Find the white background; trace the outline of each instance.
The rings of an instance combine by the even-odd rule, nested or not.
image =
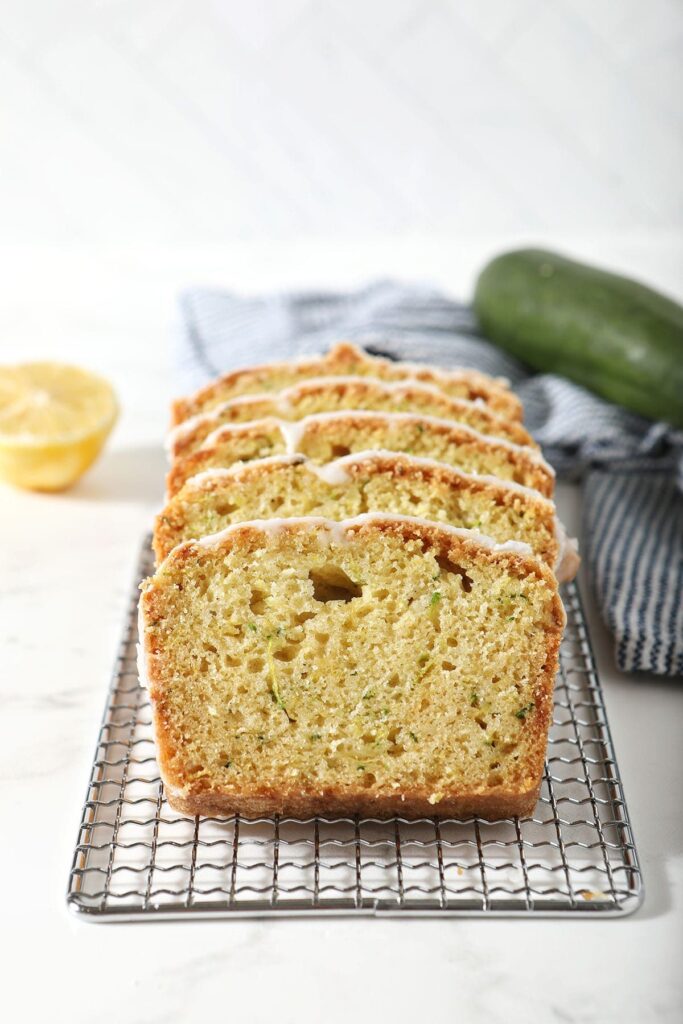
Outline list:
[[[340,288],[388,274],[433,281],[465,297],[484,258],[503,247],[538,241],[636,275],[683,296],[683,4],[678,0],[308,0],[5,0],[0,6],[0,359],[45,356],[84,363],[111,376],[122,400],[122,417],[105,457],[70,494],[51,498],[0,489],[0,870],[5,1008],[10,1021],[179,1021],[408,1020],[634,1022],[681,1019],[683,837],[680,821],[682,693],[680,683],[621,677],[613,670],[609,639],[593,611],[590,624],[649,892],[643,911],[624,922],[299,922],[93,928],[67,918],[63,896],[80,807],[137,544],[160,500],[164,467],[161,445],[172,381],[169,338],[178,288],[207,283],[248,291],[323,284]],[[571,526],[578,526],[579,493],[563,487],[560,506]]]
[[[677,235],[683,222],[683,137],[682,5],[674,0],[292,0],[4,0],[0,30],[0,93],[4,98],[1,221],[4,241],[162,243],[171,245],[244,239],[354,238],[376,234],[448,235],[640,232]]]

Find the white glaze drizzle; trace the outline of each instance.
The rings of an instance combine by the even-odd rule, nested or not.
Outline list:
[[[352,474],[348,471],[347,466],[353,464],[358,461],[358,457],[353,455],[340,458],[321,465],[316,464],[312,462],[307,463],[306,469],[313,474],[319,479],[330,486],[338,486],[348,484],[352,479]]]
[[[138,641],[136,647],[136,658],[139,684],[144,689],[149,689],[149,678],[147,662],[147,653],[144,639],[145,631],[145,620],[144,616],[142,594],[138,604],[137,622],[138,634]]]
[[[433,459],[419,457],[384,449],[370,449],[341,457],[326,464],[319,465],[300,454],[280,454],[244,463],[239,463],[227,468],[220,468],[204,471],[191,478],[186,485],[199,491],[205,482],[222,478],[234,478],[246,469],[257,470],[261,467],[284,465],[300,465],[330,486],[339,486],[349,483],[353,478],[346,467],[389,458],[407,464],[443,470],[464,480],[471,479],[525,495],[544,505],[553,512],[554,535],[558,543],[558,553],[555,566],[555,573],[560,583],[574,578],[579,565],[578,542],[575,538],[569,538],[561,522],[554,513],[554,502],[533,488],[485,474],[465,473],[450,465]],[[521,542],[508,541],[507,544],[518,544],[526,550],[529,546]],[[277,519],[278,523],[290,523],[293,519]],[[300,519],[314,517],[291,517]],[[386,513],[368,513],[382,515]]]
[[[421,393],[443,400],[463,408],[490,409],[482,399],[471,400],[463,398],[448,396],[435,385],[410,378],[390,381],[368,376],[350,375],[335,375],[308,378],[278,391],[237,396],[223,403],[218,408],[193,418],[200,420],[205,416],[214,418],[221,413],[240,406],[268,402],[283,413],[290,411],[296,399],[310,392],[333,390],[338,386],[354,386],[389,394],[399,393],[405,390],[416,390]],[[490,410],[493,419],[499,419],[496,413]]]
[[[209,422],[219,419],[228,403],[222,403],[216,407],[207,411],[193,415],[171,429],[168,433],[165,443],[166,451],[172,453],[175,449],[177,442],[181,439],[192,434],[195,429],[202,423]]]
[[[388,380],[366,376],[349,374],[309,378],[275,393],[288,404],[295,398],[310,391],[333,389],[336,385],[351,386],[362,386],[368,389],[374,389],[388,394],[415,389],[423,393],[467,407],[475,406],[487,408],[486,403],[479,399],[473,400],[449,396],[433,384],[411,378],[404,378],[397,380]],[[261,398],[268,397],[262,394]],[[239,402],[240,398],[233,400]]]
[[[203,547],[211,548],[220,545],[224,539],[232,533],[244,528],[255,529],[271,537],[303,525],[310,529],[317,527],[323,530],[323,539],[327,538],[328,542],[333,538],[340,543],[346,542],[344,528],[346,521],[338,522],[318,516],[279,518],[250,520],[232,524],[221,531],[184,543],[193,543]]]
[[[520,454],[544,469],[550,476],[555,477],[555,470],[543,457],[538,449],[516,443],[504,438],[487,435],[464,423],[417,412],[390,412],[359,409],[355,410],[337,410],[313,414],[296,421],[285,421],[273,416],[264,417],[257,420],[222,425],[203,440],[200,450],[211,447],[233,434],[250,433],[259,429],[275,428],[280,432],[289,454],[295,454],[300,441],[312,424],[352,418],[368,420],[379,419],[397,422],[425,422],[438,428],[462,431],[473,439],[494,447],[503,447]]]
[[[541,502],[554,511],[554,503],[535,489],[513,481],[505,480],[490,474],[481,474],[460,470],[459,468],[435,459],[384,449],[369,449],[349,454],[323,465],[311,464],[308,468],[322,479],[332,483],[342,483],[351,478],[346,471],[346,466],[388,459],[412,466],[442,471],[466,481],[470,479],[525,495]]]
[[[581,562],[577,538],[569,538],[561,521],[556,516],[555,521],[555,536],[558,543],[558,552],[555,570],[556,577],[559,583],[573,579],[578,571]]]
[[[347,467],[388,460],[410,467],[433,469],[465,481],[471,480],[524,495],[544,505],[547,511],[554,513],[554,502],[533,488],[488,474],[465,472],[449,464],[433,459],[386,449],[368,449],[343,456],[324,464],[318,464],[301,453],[278,454],[235,464],[229,467],[218,467],[200,472],[185,482],[194,489],[200,489],[204,483],[212,479],[233,478],[246,470],[259,470],[263,467],[302,465],[306,470],[331,486],[346,484],[353,478]],[[561,534],[557,533],[558,541]]]
[[[284,465],[299,465],[309,463],[308,457],[300,453],[278,454],[244,462],[237,462],[228,467],[217,467],[202,471],[188,479],[184,486],[196,490],[202,489],[203,484],[214,479],[234,478],[242,472],[251,468],[257,469],[261,467]]]
[[[538,449],[515,443],[506,438],[493,437],[479,431],[467,424],[417,412],[389,412],[358,409],[359,410],[337,410],[312,414],[293,424],[297,429],[294,433],[297,445],[310,425],[319,422],[327,422],[351,417],[369,420],[377,417],[391,421],[410,422],[426,422],[435,427],[454,429],[464,432],[475,440],[479,440],[489,445],[504,447],[515,452],[522,453],[544,468],[554,477],[555,473],[553,468],[543,457]],[[278,426],[286,440],[291,424],[277,419]],[[288,448],[289,453],[296,449]],[[232,425],[220,429],[229,429]],[[218,435],[218,430],[212,436]]]
[[[173,551],[178,551],[187,544],[193,544],[207,548],[217,547],[231,534],[242,529],[256,529],[271,537],[283,532],[303,527],[309,530],[316,527],[322,530],[332,540],[338,543],[346,542],[348,533],[369,523],[404,523],[416,525],[471,541],[495,552],[512,553],[535,559],[532,549],[525,543],[512,540],[500,543],[474,530],[461,528],[423,518],[394,513],[369,512],[338,522],[318,516],[251,520],[230,525],[220,532],[181,544]]]
[[[435,385],[407,377],[397,381],[387,381],[377,378],[349,375],[310,378],[279,391],[237,396],[206,412],[197,414],[171,429],[166,440],[166,451],[173,453],[179,440],[192,434],[200,424],[215,421],[232,409],[267,403],[271,406],[273,415],[287,417],[295,411],[297,399],[317,390],[334,390],[335,385],[354,386],[363,386],[367,389],[387,395],[399,393],[405,390],[411,390],[451,404],[453,408],[477,410],[484,413],[490,412],[492,423],[502,419],[481,397],[471,400],[447,395]]]
[[[279,420],[278,424],[285,446],[285,450],[287,454],[293,454],[297,452],[302,438],[307,430],[308,422],[310,418],[306,417],[298,421],[291,422]]]

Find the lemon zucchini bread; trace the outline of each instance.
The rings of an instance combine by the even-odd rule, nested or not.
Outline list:
[[[554,489],[554,472],[536,449],[483,434],[463,424],[412,413],[380,413],[363,410],[337,412],[317,414],[292,423],[269,417],[263,420],[221,427],[211,435],[198,450],[175,460],[167,477],[167,491],[171,497],[193,476],[206,470],[278,454],[302,453],[317,462],[328,462],[339,456],[370,449],[393,450],[436,459],[471,473],[489,474],[533,488],[550,497]]]
[[[569,557],[558,564],[560,530],[553,502],[531,489],[493,477],[469,475],[443,463],[389,451],[355,453],[321,466],[302,455],[281,455],[211,471],[194,477],[170,500],[155,521],[153,545],[159,564],[179,542],[219,532],[235,523],[255,519],[319,516],[337,520],[369,512],[394,512],[478,530],[499,542],[515,539],[527,543],[534,553],[555,571],[560,581],[574,572]]]
[[[479,816],[490,819],[531,813],[539,796],[564,614],[553,573],[521,544],[498,545],[479,534],[409,517],[370,514],[339,523],[315,518],[239,523],[220,534],[178,545],[143,588],[140,608],[141,674],[147,681],[153,709],[159,767],[171,807],[188,814],[360,814],[374,816]]]
[[[230,400],[203,414],[190,418],[173,429],[169,438],[170,454],[175,457],[195,451],[217,429],[226,424],[274,416],[287,421],[296,421],[316,413],[355,409],[394,412],[417,412],[463,423],[491,436],[503,437],[515,443],[537,447],[531,436],[518,421],[502,418],[482,402],[450,397],[431,385],[412,382],[387,382],[361,377],[333,377],[311,379],[276,393],[241,396]]]
[[[211,382],[193,395],[174,401],[172,409],[172,423],[176,424],[241,395],[278,391],[309,378],[332,376],[366,376],[388,381],[414,380],[434,385],[449,396],[471,400],[480,399],[501,415],[509,419],[522,420],[522,407],[520,401],[509,389],[506,381],[501,378],[492,378],[475,370],[465,369],[450,371],[441,370],[424,364],[400,362],[370,355],[351,343],[341,342],[331,348],[327,355],[269,364],[229,372]]]

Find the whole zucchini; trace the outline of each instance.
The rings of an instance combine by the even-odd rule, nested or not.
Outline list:
[[[535,369],[560,374],[639,414],[683,427],[683,306],[633,280],[580,263],[548,251],[529,249],[506,253],[492,260],[481,272],[475,287],[474,308],[483,333],[492,341]]]

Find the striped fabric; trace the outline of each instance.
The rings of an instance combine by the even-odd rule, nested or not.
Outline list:
[[[670,472],[642,469],[627,471],[596,469],[587,474],[584,494],[583,537],[599,606],[616,640],[616,663],[622,671],[648,671],[664,675],[683,675],[683,495],[676,487]]]
[[[286,294],[246,299],[223,291],[193,290],[181,296],[181,328],[177,336],[177,385],[179,393],[189,393],[227,369],[324,351],[333,342],[343,338],[356,341],[374,354],[430,362],[448,367],[469,366],[508,378],[524,403],[527,424],[561,477],[585,480],[582,546],[601,612],[615,639],[617,666],[624,671],[647,671],[663,675],[683,675],[683,432],[639,418],[554,375],[529,375],[522,365],[481,338],[470,309],[427,287],[381,282],[352,293]]]

